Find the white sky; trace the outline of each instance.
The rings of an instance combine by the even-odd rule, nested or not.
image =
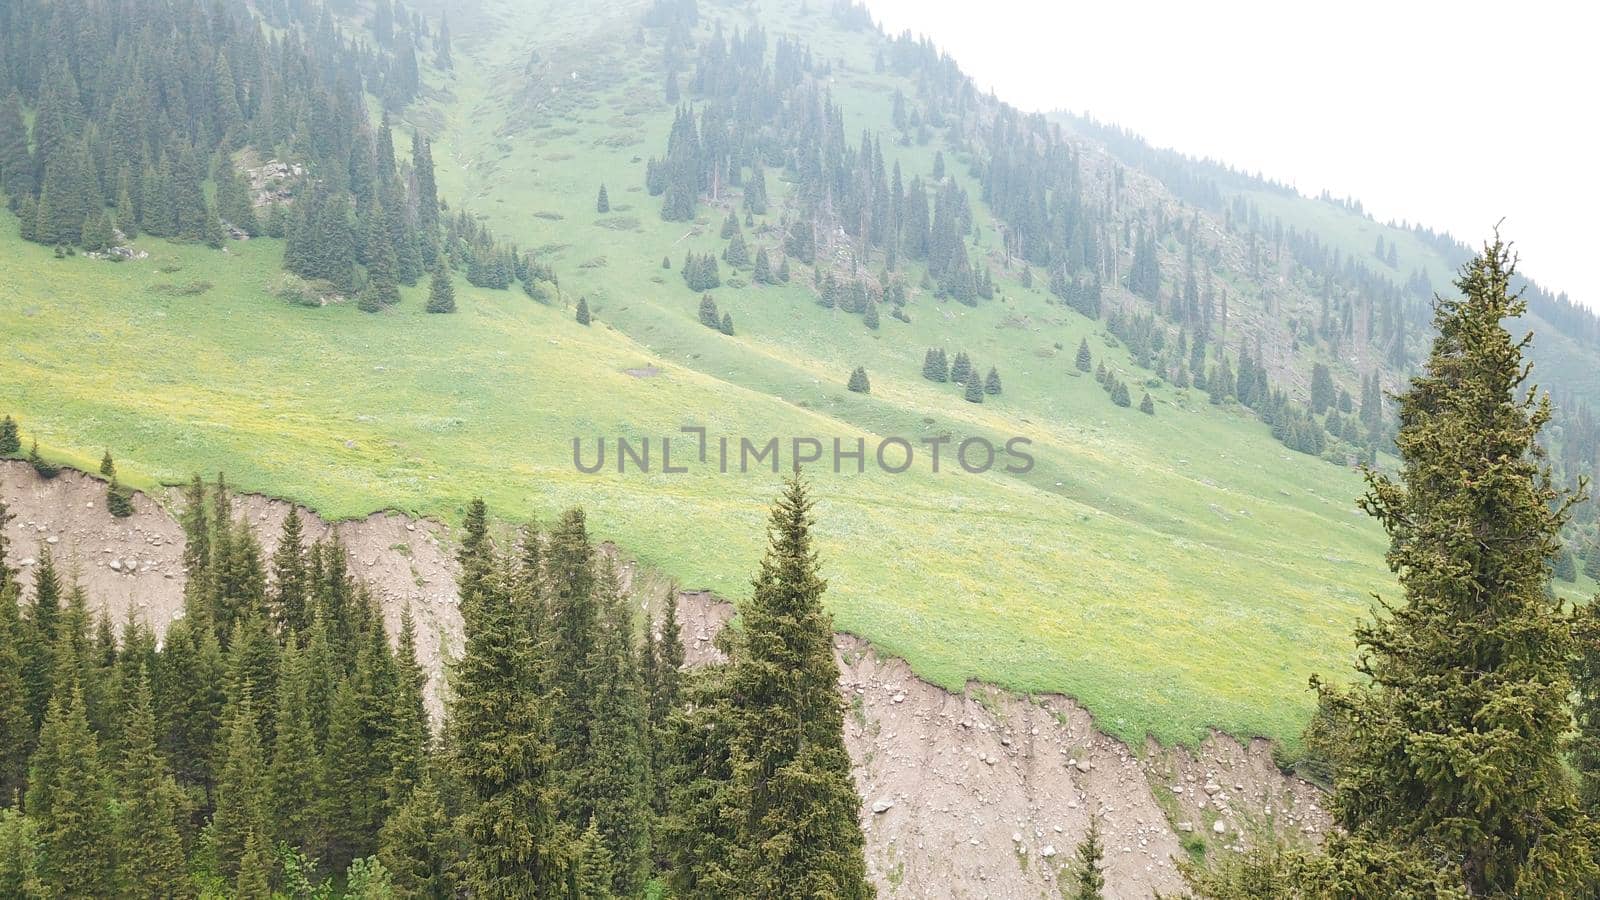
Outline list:
[[[1252,0],[864,0],[887,31],[925,33],[954,57],[981,87],[1026,110],[1066,109],[1126,127],[1158,145],[1221,161],[1296,186],[1302,194],[1354,196],[1378,219],[1420,222],[1477,247],[1497,221],[1522,255],[1522,271],[1544,285],[1600,310],[1600,153],[1600,12],[1585,0],[1507,3],[1351,0],[1317,3]]]

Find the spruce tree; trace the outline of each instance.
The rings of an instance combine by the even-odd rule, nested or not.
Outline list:
[[[575,846],[575,895],[586,900],[615,900],[619,895],[611,887],[616,877],[612,859],[595,821],[591,821]],[[619,896],[632,896],[627,893]]]
[[[985,378],[984,385],[984,390],[986,394],[993,395],[998,395],[1002,393],[1002,388],[1001,381],[996,368],[991,367]]]
[[[273,744],[266,776],[267,809],[270,814],[274,841],[303,852],[313,849],[316,834],[317,793],[321,766],[321,757],[310,711],[311,657],[309,651],[298,650],[294,645],[295,633],[290,631],[277,685]]]
[[[684,673],[681,703],[671,709],[662,730],[657,775],[664,796],[657,834],[662,856],[666,859],[669,896],[704,898],[708,900],[742,900],[750,896],[739,861],[745,810],[738,795],[731,749],[740,721],[730,682],[730,665],[715,665]],[[730,650],[731,632],[725,631],[718,636],[719,649]]]
[[[456,305],[454,291],[449,274],[447,265],[441,260],[435,268],[431,277],[429,299],[426,308],[426,312],[443,314],[456,312]]]
[[[424,775],[402,805],[387,817],[380,832],[378,859],[392,875],[394,895],[399,900],[430,900],[434,898],[455,896],[455,866],[458,856],[454,826],[445,809],[440,793],[431,776]]]
[[[60,474],[60,466],[45,460],[40,453],[36,437],[32,442],[28,458],[29,463],[39,477],[44,480],[52,480]]]
[[[512,604],[508,573],[501,570],[482,579],[463,603],[465,649],[451,676],[455,694],[448,725],[451,768],[461,786],[465,807],[460,824],[469,849],[461,866],[463,887],[477,896],[500,898],[547,898],[560,896],[570,878],[569,837],[557,817],[549,711],[533,691],[537,681],[535,654],[521,611]]]
[[[958,352],[955,356],[950,367],[949,376],[950,381],[957,384],[966,384],[971,373],[972,367],[970,360],[965,352]]]
[[[734,794],[741,810],[739,848],[732,869],[749,897],[763,898],[795,897],[867,898],[875,893],[866,876],[862,834],[857,819],[859,804],[843,739],[843,709],[838,693],[838,670],[833,655],[831,619],[821,604],[826,586],[812,542],[812,502],[799,472],[790,477],[770,516],[768,549],[754,582],[752,596],[740,609],[743,628],[728,680],[738,708],[731,748]]]
[[[269,833],[267,782],[257,718],[251,700],[250,692],[245,692],[228,706],[221,766],[214,796],[216,808],[208,828],[209,842],[218,872],[230,879],[237,878],[243,870],[253,841],[264,841]]]
[[[965,383],[964,398],[967,402],[976,403],[982,403],[984,399],[984,394],[982,382],[975,370],[969,370]]]
[[[48,897],[108,897],[116,895],[114,887],[116,870],[114,825],[96,738],[90,730],[82,691],[74,689],[63,705],[62,698],[53,699],[32,761],[26,803],[27,815],[36,823],[39,849],[39,875]]]
[[[1337,739],[1325,743],[1335,766],[1334,819],[1347,836],[1330,843],[1335,892],[1346,893],[1361,883],[1348,874],[1380,866],[1407,873],[1406,890],[1420,890],[1442,880],[1473,896],[1584,896],[1600,884],[1600,832],[1578,807],[1561,752],[1571,720],[1569,663],[1576,653],[1568,616],[1544,588],[1572,498],[1556,490],[1536,436],[1552,415],[1549,401],[1522,389],[1528,373],[1521,356],[1526,340],[1514,340],[1502,324],[1523,314],[1527,303],[1510,289],[1515,263],[1497,237],[1455,281],[1462,297],[1436,299],[1434,322],[1439,333],[1423,372],[1400,399],[1400,481],[1370,471],[1362,508],[1383,523],[1391,538],[1389,557],[1406,599],[1357,632],[1363,680],[1347,689],[1318,684]]]
[[[1154,416],[1155,412],[1154,402],[1149,394],[1145,392],[1139,405],[1139,410],[1143,413]]]
[[[0,501],[0,803],[6,802],[22,787],[27,767],[27,755],[34,736],[32,724],[28,711],[28,689],[24,678],[23,629],[17,602],[19,588],[7,566],[3,533],[8,517],[4,503]]]
[[[718,329],[723,335],[731,336],[735,333],[731,313],[723,312]]]
[[[1084,372],[1090,372],[1093,367],[1092,355],[1086,339],[1080,340],[1080,345],[1076,354],[1075,365],[1078,370]]]
[[[122,751],[116,786],[124,804],[117,823],[118,841],[119,888],[122,896],[147,900],[190,896],[182,838],[176,826],[182,795],[157,748],[155,719],[151,689],[141,667],[137,675],[121,738]]]
[[[610,212],[610,206],[605,185],[602,183],[599,189],[596,204],[597,213],[605,214]]]
[[[587,303],[586,297],[580,296],[578,300],[575,315],[575,320],[579,325],[588,326],[591,322],[591,316],[590,309]]]
[[[847,389],[852,392],[859,393],[870,393],[870,383],[864,368],[859,366],[850,373],[847,385]]]
[[[47,544],[41,551],[34,577],[33,601],[26,609],[19,643],[22,656],[22,672],[31,732],[37,732],[41,726],[56,688],[57,653],[62,585],[56,571],[52,554]]]
[[[424,690],[428,676],[417,659],[415,622],[408,604],[402,612],[401,627],[395,650],[395,679],[389,705],[387,744],[384,748],[389,769],[385,786],[387,809],[392,810],[404,802],[423,775],[430,741],[429,723],[424,701]]]
[[[134,512],[130,491],[124,487],[113,477],[107,488],[106,506],[109,513],[115,518],[129,518]]]
[[[648,702],[634,646],[635,631],[629,598],[621,594],[614,569],[608,561],[601,564],[595,595],[599,616],[599,630],[590,667],[594,677],[588,713],[591,719],[583,789],[585,805],[590,808],[589,826],[596,834],[605,857],[608,892],[619,897],[636,897],[642,892],[648,871],[650,814],[648,731]],[[586,851],[580,848],[576,855],[583,874]]]
[[[1076,850],[1076,858],[1072,864],[1068,883],[1063,886],[1063,893],[1067,900],[1103,900],[1105,881],[1102,869],[1104,852],[1100,837],[1098,816],[1091,816],[1089,828]]]
[[[302,637],[309,633],[310,621],[306,560],[302,520],[297,507],[291,504],[282,526],[278,543],[272,556],[272,585],[270,595],[270,608],[280,636],[292,633]]]
[[[0,456],[13,456],[19,453],[21,448],[18,424],[11,415],[6,415],[0,422]]]

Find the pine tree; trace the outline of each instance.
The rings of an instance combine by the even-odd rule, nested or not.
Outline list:
[[[863,318],[863,323],[870,329],[877,330],[880,326],[880,320],[877,303],[869,298],[866,303]]]
[[[162,751],[180,782],[187,785],[209,785],[213,777],[212,761],[216,748],[222,705],[221,684],[224,678],[220,649],[210,626],[194,627],[187,616],[172,623],[165,637],[162,653],[158,655],[154,683],[156,690],[156,710]]]
[[[40,858],[40,879],[50,897],[107,897],[115,895],[115,832],[96,737],[89,727],[82,691],[73,689],[64,706],[60,698],[53,699],[32,762],[26,801],[27,815],[36,823]]]
[[[503,571],[485,578],[463,602],[465,649],[451,676],[456,695],[450,711],[448,743],[454,777],[460,780],[466,807],[460,824],[469,849],[461,866],[463,886],[475,895],[487,897],[558,897],[570,875],[568,836],[557,818],[549,711],[534,693],[537,683],[535,653],[521,612],[513,606],[508,577]]]
[[[266,774],[257,719],[249,692],[245,692],[227,708],[223,755],[214,797],[216,809],[208,828],[210,844],[218,871],[230,879],[238,877],[243,870],[253,841],[264,841],[269,833]]]
[[[968,381],[972,371],[972,366],[970,360],[965,352],[958,352],[953,359],[949,372],[949,380],[954,383],[965,385]]]
[[[1075,365],[1078,370],[1084,372],[1091,372],[1093,365],[1093,359],[1086,338],[1081,340],[1076,355]]]
[[[718,328],[720,323],[718,308],[712,295],[707,293],[702,296],[699,306],[698,315],[700,323],[709,328]]]
[[[1131,396],[1127,385],[1119,380],[1116,380],[1112,387],[1111,398],[1114,404],[1120,407],[1126,408],[1131,405]]]
[[[648,870],[650,810],[647,697],[633,644],[635,631],[628,598],[621,594],[610,562],[602,562],[595,593],[600,621],[590,669],[594,677],[589,707],[589,750],[586,756],[583,792],[585,804],[590,808],[589,827],[596,832],[604,857],[608,891],[618,897],[636,897],[642,892]],[[580,846],[576,854],[581,879],[593,850]]]
[[[851,372],[848,380],[847,389],[852,392],[865,394],[870,392],[870,383],[864,367],[858,367]]]
[[[395,897],[399,900],[430,900],[434,898],[455,896],[455,865],[458,855],[453,824],[447,814],[438,789],[430,776],[424,775],[402,805],[387,817],[380,832],[378,859],[392,875]]]
[[[708,900],[743,900],[750,895],[739,861],[745,810],[737,788],[732,750],[739,719],[732,695],[730,666],[716,665],[686,672],[682,684],[682,702],[673,707],[662,728],[657,775],[663,797],[657,832],[662,855],[667,860],[668,896],[704,898]],[[719,649],[729,650],[732,634],[726,630],[718,636]]]
[[[1151,396],[1145,392],[1139,405],[1139,409],[1142,413],[1153,416],[1155,413],[1155,407]]]
[[[429,724],[424,699],[427,675],[418,661],[415,623],[409,604],[402,611],[401,626],[395,650],[395,681],[390,704],[388,742],[384,748],[389,768],[385,787],[387,808],[392,810],[404,802],[423,775],[430,741]]]
[[[272,587],[270,597],[270,606],[280,636],[292,633],[302,637],[308,634],[311,625],[308,598],[306,559],[302,521],[297,507],[291,504],[281,529],[278,544],[272,556]]]
[[[575,874],[576,896],[589,900],[615,900],[619,895],[613,891],[613,883],[616,877],[612,859],[595,821],[591,820],[588,827],[581,836],[575,846],[576,867]]]
[[[234,880],[234,900],[273,900],[271,885],[273,870],[273,859],[269,848],[265,830],[259,829],[249,832],[240,861],[238,873]],[[355,893],[346,893],[353,897]]]
[[[1103,847],[1100,837],[1098,816],[1091,816],[1089,828],[1076,850],[1076,859],[1072,865],[1069,882],[1063,886],[1063,895],[1070,900],[1103,900],[1105,883],[1103,872]]]
[[[996,368],[991,367],[985,378],[984,385],[984,390],[986,394],[993,395],[998,395],[1002,393],[1002,388],[1001,381]]]
[[[575,320],[579,325],[588,326],[591,322],[591,313],[585,297],[580,296],[578,300],[575,315]]]
[[[45,460],[40,453],[36,437],[32,442],[27,461],[41,479],[52,480],[60,474],[60,466]]]
[[[156,726],[151,689],[141,668],[136,677],[132,699],[123,728],[121,763],[117,779],[119,795],[125,801],[117,823],[120,895],[145,900],[190,896],[182,838],[176,826],[182,795],[156,745]]]
[[[1314,415],[1322,415],[1333,403],[1335,390],[1328,367],[1321,363],[1315,363],[1313,370],[1313,375],[1311,387],[1310,402],[1311,409]]]
[[[108,512],[115,518],[128,518],[135,512],[131,499],[131,492],[125,488],[113,477],[107,488],[106,504]]]
[[[1370,471],[1362,507],[1391,534],[1390,564],[1398,573],[1406,601],[1357,631],[1363,679],[1348,689],[1319,685],[1335,739],[1324,742],[1336,769],[1332,813],[1348,837],[1330,843],[1329,854],[1340,874],[1378,865],[1405,872],[1412,883],[1427,886],[1443,880],[1474,896],[1583,896],[1599,883],[1597,826],[1580,812],[1563,764],[1562,744],[1571,721],[1569,664],[1576,652],[1569,620],[1544,587],[1570,502],[1555,489],[1535,436],[1551,417],[1550,401],[1520,391],[1526,376],[1521,343],[1508,334],[1502,322],[1522,315],[1527,304],[1510,290],[1515,264],[1498,238],[1464,268],[1456,283],[1462,297],[1437,299],[1434,321],[1439,333],[1424,371],[1401,398],[1401,482]],[[1346,894],[1350,883],[1335,880],[1334,891]]]
[[[938,383],[944,383],[949,380],[949,369],[944,350],[937,348],[926,350],[922,374],[925,379]]]
[[[732,319],[730,313],[723,312],[720,323],[718,327],[720,332],[725,335],[731,336],[735,333]]]
[[[456,311],[455,294],[448,271],[447,266],[442,260],[435,268],[431,277],[429,300],[425,310],[430,313],[452,313]]]
[[[874,894],[866,875],[862,834],[856,818],[860,805],[843,740],[843,708],[837,691],[838,671],[833,655],[831,619],[820,602],[825,588],[810,532],[813,522],[807,487],[797,473],[789,479],[771,514],[768,549],[755,579],[751,598],[741,609],[743,629],[730,674],[730,686],[739,706],[731,749],[736,797],[741,808],[740,848],[732,869],[749,896],[761,898],[804,896],[866,899]]]
[[[104,453],[99,468],[100,474],[107,477],[113,477],[116,473],[115,463],[108,448]]]
[[[1589,603],[1578,608],[1574,630],[1579,647],[1572,669],[1576,700],[1574,712],[1575,732],[1569,746],[1571,764],[1578,776],[1579,799],[1591,821],[1600,815],[1600,605]]]
[[[19,453],[21,448],[18,425],[11,415],[6,415],[0,422],[0,456],[13,456]]]
[[[605,185],[603,182],[600,186],[597,198],[596,205],[597,212],[601,214],[605,214],[610,212],[610,206]]]
[[[975,370],[969,370],[965,381],[964,398],[967,402],[982,404],[984,398],[984,394],[982,382]]]
[[[33,601],[27,608],[19,642],[22,658],[22,672],[31,734],[40,729],[56,690],[57,649],[59,634],[61,584],[55,568],[53,556],[47,544],[41,551],[34,577]]]
[[[278,682],[274,722],[274,738],[266,780],[268,796],[267,807],[272,823],[272,838],[296,850],[307,851],[314,847],[318,780],[321,770],[321,757],[311,717],[310,685],[313,678],[311,652],[295,649],[295,632],[289,631]]]
[[[7,565],[4,532],[9,516],[4,503],[0,501],[0,798],[9,798],[22,788],[27,766],[27,756],[34,734],[28,710],[28,688],[24,677],[23,632],[17,601],[20,588]]]

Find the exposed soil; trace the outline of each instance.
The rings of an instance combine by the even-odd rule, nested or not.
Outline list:
[[[1267,741],[1243,743],[1217,733],[1193,751],[1146,746],[1141,754],[1097,731],[1088,712],[1064,696],[1022,696],[975,683],[958,695],[919,679],[902,660],[882,657],[866,641],[841,633],[835,642],[846,709],[846,739],[855,764],[870,869],[883,897],[1053,898],[1093,815],[1098,817],[1104,840],[1108,898],[1137,898],[1182,892],[1176,860],[1192,850],[1216,854],[1240,849],[1265,827],[1314,839],[1329,827],[1318,789],[1278,772]],[[131,611],[161,632],[183,608],[182,530],[169,511],[180,508],[178,497],[133,496],[135,515],[118,521],[106,513],[104,482],[70,470],[46,483],[22,462],[0,462],[0,493],[15,517],[6,530],[26,586],[45,547],[117,621]],[[372,589],[393,632],[408,604],[417,622],[419,655],[430,672],[429,707],[439,721],[443,663],[460,648],[461,626],[448,528],[387,512],[332,526],[302,509],[308,542],[338,531],[354,573]],[[603,543],[603,553],[618,564],[622,583],[648,611],[674,595],[689,665],[719,661],[714,638],[733,616],[733,607],[706,591],[680,591]],[[270,557],[289,505],[256,495],[234,499],[234,512],[251,522]]]

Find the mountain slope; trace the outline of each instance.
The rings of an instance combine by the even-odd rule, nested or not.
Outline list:
[[[796,263],[790,283],[760,286],[731,266],[713,297],[735,334],[705,328],[680,272],[685,253],[722,254],[718,225],[742,198],[736,189],[699,202],[692,220],[668,222],[645,186],[645,158],[659,155],[673,129],[675,108],[663,96],[664,31],[641,26],[644,2],[577,11],[570,4],[485,1],[450,10],[455,68],[424,66],[421,97],[395,116],[402,159],[411,125],[432,137],[440,194],[555,268],[561,291],[546,301],[458,284],[458,315],[424,315],[425,287],[403,289],[399,306],[373,317],[344,302],[309,310],[277,297],[283,241],[229,242],[226,254],[140,237],[146,257],[115,265],[0,236],[0,273],[17,298],[0,306],[0,397],[46,446],[92,458],[103,445],[148,480],[179,481],[195,470],[225,470],[239,487],[294,499],[337,519],[391,507],[450,520],[477,494],[508,518],[546,516],[582,503],[596,531],[684,583],[737,599],[761,541],[762,510],[777,476],[768,468],[722,475],[713,462],[681,474],[618,472],[580,473],[573,466],[573,439],[592,461],[596,438],[650,439],[658,467],[662,436],[672,437],[676,463],[694,443],[685,425],[734,441],[779,438],[786,467],[792,437],[867,442],[867,472],[832,472],[831,457],[812,467],[834,621],[949,689],[975,678],[1023,691],[1066,693],[1080,700],[1109,732],[1130,740],[1199,741],[1209,727],[1294,742],[1311,708],[1306,675],[1348,670],[1350,629],[1376,590],[1392,590],[1379,531],[1353,510],[1361,479],[1346,465],[1362,446],[1330,443],[1327,460],[1287,449],[1250,408],[1179,383],[1175,304],[1186,262],[1178,234],[1197,234],[1227,313],[1204,369],[1251,349],[1286,397],[1307,397],[1313,363],[1326,363],[1349,393],[1371,371],[1392,387],[1403,369],[1383,364],[1378,345],[1299,342],[1318,308],[1317,270],[1277,252],[1270,273],[1249,274],[1250,236],[1210,209],[1185,203],[1160,170],[1138,171],[1087,128],[1076,145],[1087,197],[1103,197],[1105,319],[1084,316],[1051,294],[1047,269],[1025,267],[1007,248],[1012,230],[985,200],[983,129],[1005,113],[967,88],[963,124],[926,141],[894,141],[895,95],[938,97],[926,69],[877,69],[891,45],[847,7],[831,13],[786,0],[701,5],[695,43],[754,26],[804,42],[847,135],[882,131],[883,157],[932,182],[938,163],[971,200],[974,227],[962,247],[995,277],[995,299],[973,305],[950,301],[908,260],[906,320],[884,314],[879,327],[817,301],[810,267]],[[1035,466],[1024,474],[933,469],[922,438],[1030,439]],[[996,366],[1005,391],[970,404],[958,387],[920,377],[928,348],[968,352],[982,370]],[[1356,220],[1325,221],[1318,202],[1255,189],[1248,200],[1355,255]],[[769,169],[772,211],[744,227],[750,247],[778,248],[805,203],[802,181]],[[1136,236],[1146,228],[1161,271],[1153,302],[1126,287]],[[1074,360],[1080,341],[1132,394],[1120,408]],[[919,452],[909,471],[892,475],[873,467],[873,448],[897,436]],[[843,230],[818,234],[828,269],[855,273],[857,249]],[[1423,267],[1435,285],[1448,264],[1419,240],[1406,241],[1399,271]],[[1418,298],[1397,302],[1401,348],[1422,338]],[[845,390],[856,366],[870,374],[870,395]],[[867,247],[861,271],[875,279],[882,252]],[[597,320],[586,328],[573,320],[579,296]],[[602,182],[611,210],[595,211]],[[1135,408],[1148,391],[1155,414]]]

